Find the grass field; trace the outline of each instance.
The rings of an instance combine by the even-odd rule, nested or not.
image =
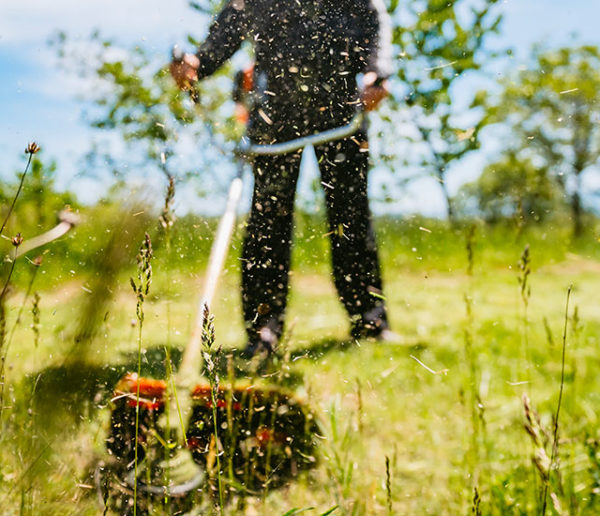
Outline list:
[[[348,324],[329,277],[325,232],[305,218],[299,219],[288,323],[286,373],[277,377],[306,400],[320,418],[323,434],[317,467],[285,487],[248,500],[244,509],[229,505],[225,514],[282,515],[293,509],[313,508],[302,514],[321,514],[337,505],[336,514],[541,514],[544,488],[547,484],[547,514],[594,514],[600,512],[600,384],[599,323],[600,254],[594,233],[573,245],[559,225],[517,233],[511,228],[490,230],[480,225],[471,241],[472,259],[467,251],[468,229],[450,230],[441,222],[424,220],[378,221],[387,300],[392,328],[404,338],[401,345],[348,340]],[[2,514],[101,514],[90,472],[105,452],[111,389],[123,371],[134,366],[136,358],[135,298],[127,282],[133,268],[120,273],[111,289],[113,297],[91,339],[78,348],[72,343],[91,286],[82,269],[62,270],[61,281],[39,277],[40,321],[37,347],[29,300],[8,352],[6,386],[0,441],[0,505]],[[203,276],[185,248],[168,268],[159,248],[154,265],[154,282],[145,306],[143,373],[161,375],[161,349],[168,341],[175,349],[185,346]],[[226,350],[243,345],[236,252],[230,257],[214,309],[217,341]],[[550,465],[561,380],[561,362],[568,286],[573,285],[567,320],[563,392],[559,417],[556,459]],[[21,274],[21,287],[9,300],[6,328],[12,329],[25,292],[28,274]],[[531,415],[528,434],[523,398],[526,393],[540,420]],[[530,264],[523,264],[522,252],[529,243]],[[47,264],[55,277],[60,263]],[[524,268],[531,271],[522,290]],[[204,264],[205,247],[197,261]]]

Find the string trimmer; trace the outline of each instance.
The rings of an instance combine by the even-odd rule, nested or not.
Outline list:
[[[239,170],[230,185],[225,211],[219,223],[215,239],[212,245],[202,295],[199,302],[190,337],[174,380],[176,389],[170,389],[165,381],[138,377],[133,373],[126,374],[116,386],[107,448],[115,460],[109,473],[106,466],[96,470],[100,496],[106,496],[104,484],[117,489],[124,495],[121,502],[131,506],[131,495],[134,484],[139,494],[181,497],[196,490],[203,482],[214,488],[216,476],[224,480],[230,492],[255,493],[267,487],[271,489],[284,484],[286,479],[315,464],[315,434],[318,429],[314,416],[302,402],[290,393],[276,387],[266,388],[253,385],[227,386],[211,384],[199,376],[204,364],[202,353],[202,336],[207,326],[206,318],[213,299],[228,251],[236,217],[236,211],[241,197],[244,162],[254,156],[290,153],[310,145],[319,145],[354,134],[363,122],[360,112],[345,126],[285,142],[268,145],[254,144],[244,136],[235,150]],[[158,467],[151,471],[150,465],[160,463],[164,456],[164,447],[170,447],[163,423],[165,411],[170,413],[171,431],[185,437],[185,452],[171,460],[189,462],[189,456],[198,466],[196,470],[188,468],[184,479],[165,478],[164,468]],[[136,409],[139,405],[138,459],[147,462],[137,479],[133,478],[135,450],[135,431]],[[177,414],[182,414],[185,428],[176,427]],[[215,467],[218,462],[222,468],[219,472]],[[199,98],[195,92],[191,99]]]

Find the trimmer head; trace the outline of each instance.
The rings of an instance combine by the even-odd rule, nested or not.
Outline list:
[[[264,388],[251,385],[239,385],[233,388],[219,387],[215,393],[217,430],[215,439],[212,387],[208,383],[196,385],[192,392],[192,411],[187,427],[187,446],[194,460],[206,474],[202,489],[209,492],[214,489],[217,481],[216,457],[218,452],[221,466],[221,479],[228,495],[258,494],[265,489],[273,489],[284,485],[303,471],[315,466],[319,427],[314,415],[300,399],[285,390],[275,387]],[[108,451],[114,457],[114,470],[124,477],[131,475],[135,454],[135,427],[138,383],[139,387],[139,410],[138,461],[155,462],[163,460],[166,452],[165,432],[161,425],[165,409],[167,382],[138,377],[130,372],[122,378],[115,390],[110,432],[107,442]],[[156,487],[165,482],[155,477],[151,482]],[[170,414],[170,418],[177,418],[178,414]]]

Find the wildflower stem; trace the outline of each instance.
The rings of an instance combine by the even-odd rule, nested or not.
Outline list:
[[[137,507],[137,486],[138,464],[138,447],[139,425],[140,397],[140,388],[141,366],[142,342],[142,321],[140,321],[138,335],[138,353],[137,376],[136,399],[136,408],[135,431],[134,447],[135,445],[134,459],[134,516],[136,515]]]
[[[219,506],[221,515],[225,514],[224,513],[224,507],[223,492],[221,474],[221,469],[219,447],[219,441],[217,423],[218,425],[217,408],[217,398],[215,394],[215,387],[211,386],[211,400],[212,404],[213,426],[215,442],[215,449],[217,468],[217,477],[219,497]]]
[[[152,276],[152,272],[151,261],[153,254],[150,236],[146,233],[137,257],[138,269],[138,283],[136,283],[132,277],[130,280],[131,286],[137,298],[136,309],[136,316],[139,322],[138,339],[138,357],[137,376],[136,399],[135,433],[134,452],[134,501],[133,514],[136,516],[137,512],[137,486],[138,464],[138,446],[139,428],[140,394],[141,361],[142,349],[142,340],[144,316],[143,306],[145,299],[149,292]]]
[[[554,467],[555,461],[558,454],[558,438],[559,418],[563,394],[564,389],[565,373],[566,346],[568,319],[569,301],[573,289],[572,285],[568,287],[566,303],[562,345],[561,372],[561,377],[558,402],[554,420],[553,439],[550,466],[548,473],[548,479],[544,487],[542,515],[545,515],[547,506],[547,497],[550,480],[550,476]]]
[[[385,457],[386,477],[386,489],[387,503],[388,515],[391,516],[393,515],[392,490],[391,485],[390,458],[386,455]]]
[[[35,267],[22,303],[19,309],[18,314],[10,333],[9,338],[6,345],[5,353],[7,353],[17,327],[20,324],[23,311],[27,301],[31,293],[34,282],[36,278],[39,267],[38,265],[34,263]]]
[[[12,261],[10,270],[2,291],[0,295],[0,360],[0,422],[2,417],[4,400],[5,384],[5,368],[6,354],[8,346],[4,350],[4,341],[6,334],[6,317],[4,301],[4,297],[8,289],[12,275],[14,271],[18,249],[23,240],[20,234],[19,234],[11,240],[15,248],[14,253],[14,257]]]
[[[4,285],[1,293],[0,294],[0,302],[3,301],[5,295],[9,285],[12,274],[13,274],[16,262],[16,259],[13,259],[11,265],[8,276]]]
[[[19,196],[23,186],[25,177],[27,173],[33,157],[34,152],[28,152],[29,156],[25,169],[21,176],[20,182],[16,193],[14,197],[11,205],[6,216],[0,229],[0,236],[4,230],[11,215],[17,200]]]

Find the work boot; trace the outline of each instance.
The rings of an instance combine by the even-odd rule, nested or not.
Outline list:
[[[378,333],[374,338],[378,342],[389,344],[403,345],[406,341],[397,333],[393,331],[388,328],[385,328]]]
[[[387,321],[383,318],[379,318],[372,320],[360,318],[355,320],[352,326],[352,337],[356,339],[368,339],[387,344],[402,344],[404,341],[400,335],[390,330]]]
[[[257,331],[257,337],[248,341],[245,349],[241,352],[241,357],[245,359],[251,359],[255,356],[264,356],[265,358],[273,354],[277,348],[278,338],[275,332],[268,326],[265,326]]]

